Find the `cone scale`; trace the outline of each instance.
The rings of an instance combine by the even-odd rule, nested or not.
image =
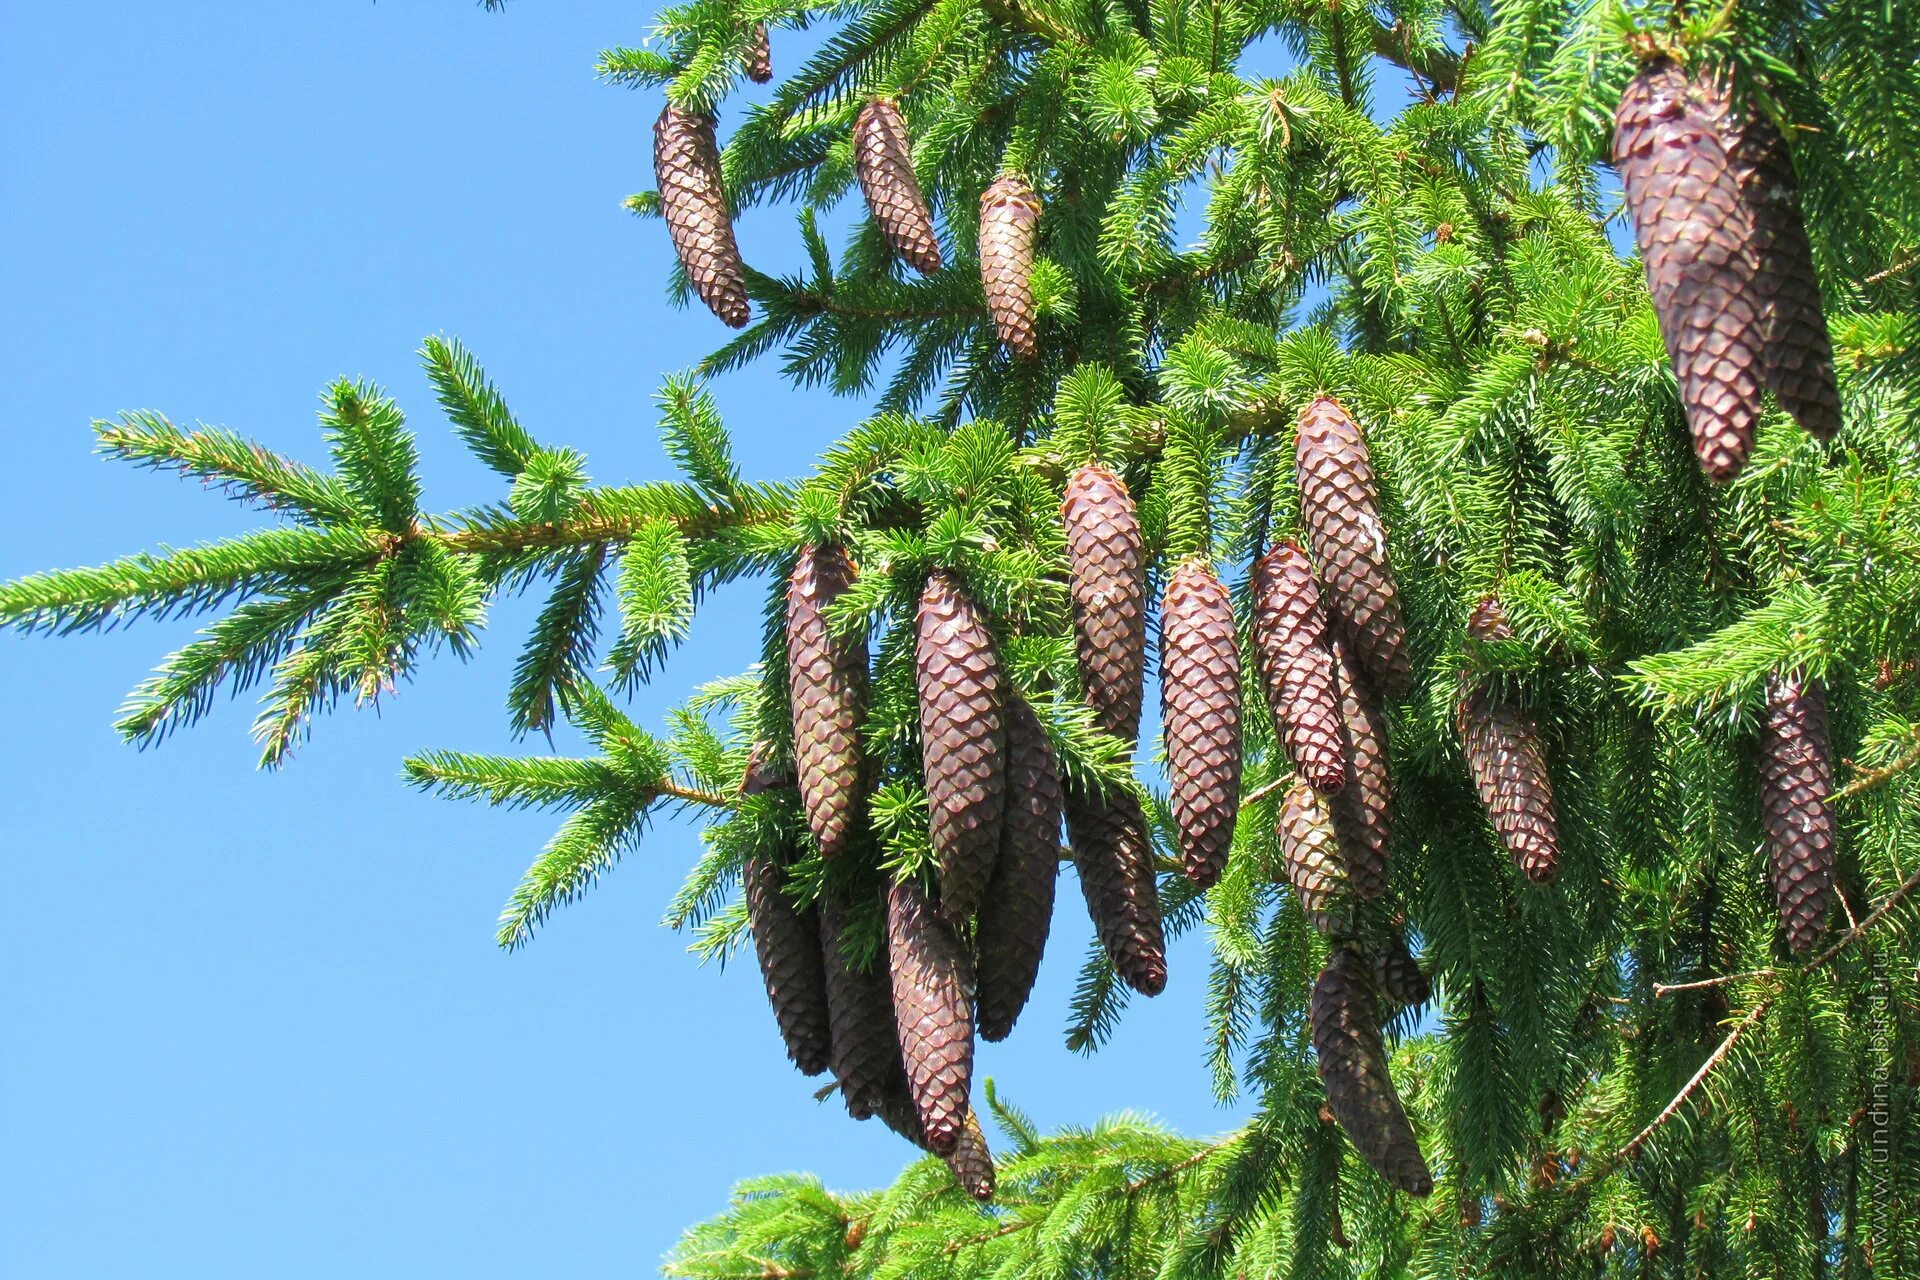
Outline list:
[[[1070,571],[1069,583],[1078,667],[1085,695],[1103,729],[1130,744],[1137,740],[1141,713],[1147,627],[1146,549],[1134,501],[1120,478],[1101,466],[1089,464],[1078,469],[1068,482],[1061,509]]]
[[[1345,755],[1346,784],[1328,800],[1343,864],[1355,895],[1374,900],[1386,891],[1392,814],[1386,719],[1368,691],[1358,667],[1341,641],[1335,640],[1332,647]]]
[[[898,1042],[913,1104],[930,1149],[945,1155],[955,1149],[968,1116],[974,1048],[972,968],[960,938],[941,916],[916,880],[891,884],[887,901],[888,959]]]
[[[1010,354],[1021,360],[1033,360],[1039,356],[1038,317],[1031,283],[1041,210],[1040,202],[1030,185],[1016,175],[1003,175],[990,184],[981,197],[979,236],[980,268],[987,307],[999,339]]]
[[[1559,837],[1552,786],[1537,719],[1487,680],[1471,680],[1462,694],[1456,723],[1470,771],[1489,820],[1515,865],[1535,884],[1550,883],[1558,876]],[[1483,643],[1512,636],[1496,601],[1483,601],[1468,624],[1468,637]]]
[[[1067,827],[1072,840],[1074,860],[1089,912],[1102,945],[1120,978],[1136,991],[1152,996],[1164,989],[1167,978],[1166,950],[1150,836],[1140,803],[1131,791],[1092,797],[1071,786],[1065,788]]]
[[[1233,843],[1233,824],[1240,811],[1240,642],[1226,588],[1203,562],[1190,561],[1172,572],[1160,610],[1160,672],[1161,720],[1167,739],[1167,770],[1174,825],[1180,836],[1181,870],[1204,890],[1220,879]]]
[[[1337,842],[1325,799],[1302,779],[1296,779],[1284,797],[1279,813],[1278,826],[1283,873],[1303,914],[1318,932],[1329,937],[1344,937],[1352,928],[1352,908],[1349,883],[1339,857]]]
[[[1770,875],[1783,931],[1796,954],[1808,952],[1820,938],[1831,903],[1835,870],[1835,825],[1829,798],[1833,790],[1826,695],[1820,682],[1796,674],[1771,678],[1759,738],[1762,819]]]
[[[829,1065],[847,1109],[855,1119],[867,1119],[881,1104],[897,1077],[904,1090],[904,1072],[894,1016],[890,981],[884,949],[867,971],[857,971],[845,956],[844,942],[852,909],[838,898],[830,896],[820,902],[821,941],[830,1032]]]
[[[1390,1075],[1384,1044],[1375,1016],[1375,997],[1364,962],[1349,949],[1336,948],[1317,979],[1309,1002],[1312,1038],[1330,1110],[1365,1162],[1395,1188],[1423,1198],[1432,1192],[1433,1180]]]

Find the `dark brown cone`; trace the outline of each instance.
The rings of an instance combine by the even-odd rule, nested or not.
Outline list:
[[[1312,1036],[1329,1107],[1365,1162],[1396,1188],[1422,1198],[1432,1192],[1432,1178],[1392,1080],[1383,1041],[1376,1021],[1375,998],[1363,960],[1345,948],[1334,949],[1314,986],[1310,1006]]]
[[[1371,901],[1387,889],[1389,845],[1392,813],[1386,720],[1365,687],[1362,676],[1341,640],[1332,641],[1337,696],[1340,701],[1347,781],[1328,801],[1343,862],[1355,895]]]
[[[1800,205],[1798,180],[1787,141],[1764,112],[1752,106],[1744,112],[1728,114],[1723,137],[1753,225],[1756,284],[1762,305],[1763,379],[1781,405],[1809,433],[1822,440],[1832,440],[1842,423],[1830,336],[1824,315],[1819,282]]]
[[[889,973],[884,953],[863,973],[850,966],[841,947],[850,914],[848,905],[830,896],[820,902],[821,937],[831,1038],[829,1065],[851,1116],[862,1121],[875,1112],[896,1080],[904,1094],[904,1073],[894,1015]]]
[[[940,909],[949,921],[962,925],[973,915],[985,890],[1000,843],[1004,809],[1004,679],[990,632],[968,593],[951,574],[937,569],[928,578],[918,604],[916,653],[923,770],[929,801],[930,838],[939,873]]]
[[[1771,876],[1783,929],[1794,952],[1809,951],[1822,933],[1830,906],[1835,868],[1835,823],[1828,799],[1833,790],[1826,696],[1820,682],[1795,675],[1770,679],[1767,706],[1759,734],[1762,815]]]
[[[1296,470],[1304,531],[1319,569],[1320,599],[1335,635],[1346,640],[1377,690],[1392,700],[1408,695],[1413,681],[1410,652],[1380,510],[1378,487],[1368,447],[1358,425],[1334,399],[1320,395],[1308,406],[1299,419],[1296,443]]]
[[[735,328],[745,327],[750,317],[744,272],[722,183],[720,159],[712,116],[688,112],[668,104],[654,128],[654,164],[661,205],[671,239],[688,280],[699,297],[724,323]]]
[[[942,1157],[960,1189],[976,1200],[983,1202],[991,1200],[997,1187],[992,1155],[975,1114],[970,1110],[953,1150]],[[903,1076],[875,1112],[889,1128],[920,1149],[929,1150],[923,1129],[906,1090],[905,1081]]]
[[[987,306],[1002,344],[1017,358],[1030,361],[1039,355],[1037,310],[1031,284],[1042,204],[1033,190],[1022,178],[1009,174],[997,178],[984,192],[981,200],[979,240],[981,274]]]
[[[782,890],[784,873],[772,859],[759,855],[746,860],[743,869],[743,886],[760,969],[789,1057],[804,1074],[815,1075],[827,1069],[831,1042],[818,915],[812,907],[801,910]]]
[[[1069,784],[1065,789],[1065,809],[1076,868],[1096,932],[1118,975],[1131,987],[1145,995],[1156,995],[1164,989],[1167,977],[1165,944],[1152,848],[1145,817],[1137,798],[1130,790],[1097,797],[1085,795]]]
[[[1550,883],[1557,875],[1559,844],[1552,788],[1538,725],[1532,714],[1503,696],[1490,682],[1470,682],[1462,693],[1457,723],[1469,769],[1488,817],[1515,864],[1535,884]],[[1484,642],[1512,635],[1496,601],[1482,601],[1469,624],[1469,637]]]
[[[1283,799],[1278,822],[1283,869],[1299,906],[1316,930],[1328,937],[1344,937],[1352,928],[1352,906],[1348,881],[1339,859],[1336,839],[1325,800],[1302,779],[1296,779]]]
[[[911,1096],[929,1148],[943,1155],[954,1150],[968,1114],[974,1048],[972,1015],[973,975],[965,948],[951,927],[941,919],[917,881],[894,882],[888,893],[888,951],[896,1029]]]
[[[844,547],[834,544],[804,546],[788,582],[786,618],[789,689],[797,779],[807,820],[824,857],[837,857],[857,830],[864,802],[860,732],[868,696],[867,648],[864,636],[833,636],[823,612],[830,603],[851,588],[858,574]]]
[[[1023,697],[1008,697],[1006,762],[1007,798],[999,852],[979,913],[976,935],[977,1017],[979,1036],[989,1041],[1000,1041],[1010,1033],[1030,994],[1041,963],[1052,916],[1060,854],[1062,805],[1056,760],[1042,725]]]
[[[923,274],[938,273],[944,264],[930,213],[915,173],[905,123],[895,103],[885,98],[867,102],[856,118],[853,138],[856,173],[868,206],[885,239],[896,254]]]
[[[1169,764],[1170,803],[1182,851],[1184,874],[1203,889],[1218,881],[1228,861],[1238,811],[1241,770],[1240,675],[1239,644],[1231,602],[1226,588],[1204,562],[1190,561],[1178,567],[1168,581],[1162,607],[1161,670],[1164,730]]]
[[[1090,463],[1076,470],[1066,486],[1062,509],[1070,572],[1070,587],[1078,667],[1086,697],[1103,729],[1130,744],[1138,738],[1145,660],[1147,613],[1144,542],[1135,505],[1123,481],[1104,468]]]
[[[1276,735],[1301,776],[1322,793],[1339,791],[1346,779],[1344,739],[1332,657],[1325,644],[1326,625],[1312,568],[1304,553],[1292,543],[1279,543],[1255,564],[1253,574],[1252,629],[1265,696],[1273,718]]]
[[[1395,929],[1372,955],[1372,969],[1375,985],[1389,1000],[1401,1006],[1416,1007],[1426,1004],[1431,998],[1431,983],[1410,950],[1404,934]]]
[[[1728,481],[1741,469],[1751,449],[1761,403],[1762,303],[1755,281],[1754,228],[1735,171],[1718,135],[1712,102],[1669,60],[1648,62],[1626,89],[1617,110],[1613,154],[1635,230],[1649,289],[1703,470],[1714,482]]]
[[[767,25],[763,23],[756,24],[746,58],[745,72],[749,80],[757,84],[768,84],[772,78],[770,39]]]

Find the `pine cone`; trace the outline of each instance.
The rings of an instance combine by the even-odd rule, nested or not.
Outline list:
[[[974,1049],[972,1012],[973,976],[965,948],[951,927],[940,918],[917,881],[894,882],[888,892],[888,950],[896,1029],[914,1107],[930,1149],[942,1154],[954,1151],[968,1114]]]
[[[885,98],[870,101],[859,111],[854,128],[855,169],[869,209],[893,251],[924,275],[936,274],[944,265],[929,210],[915,174],[905,123],[895,103]]]
[[[979,237],[980,265],[987,306],[1002,344],[1017,358],[1030,361],[1039,355],[1036,306],[1031,284],[1042,204],[1030,186],[1022,178],[1009,174],[998,178],[982,193]]]
[[[1314,986],[1310,1006],[1311,1029],[1321,1077],[1332,1112],[1365,1162],[1396,1188],[1422,1198],[1432,1193],[1432,1178],[1393,1083],[1375,1013],[1375,997],[1362,960],[1348,949],[1334,949]]]
[[[1331,646],[1344,735],[1347,783],[1328,801],[1343,863],[1356,896],[1371,900],[1384,893],[1388,883],[1389,841],[1392,815],[1386,719],[1365,689],[1359,670],[1342,641],[1334,640]]]
[[[1152,847],[1145,817],[1137,797],[1128,791],[1093,797],[1068,784],[1064,789],[1065,809],[1075,862],[1088,910],[1104,949],[1120,978],[1139,992],[1152,997],[1164,989],[1167,977],[1165,944]]]
[[[699,297],[724,323],[735,328],[745,327],[750,317],[744,272],[723,187],[713,117],[666,106],[654,128],[654,166],[662,209],[671,239],[688,280]]]
[[[1346,782],[1344,734],[1331,654],[1325,646],[1326,625],[1314,576],[1305,554],[1291,542],[1276,545],[1253,566],[1252,630],[1265,694],[1274,721],[1275,733],[1301,776],[1322,793],[1337,792]]]
[[[1357,424],[1335,400],[1324,395],[1315,399],[1299,418],[1296,443],[1296,468],[1303,526],[1320,571],[1321,597],[1335,635],[1344,638],[1379,691],[1388,698],[1403,698],[1412,688],[1411,657],[1381,516],[1377,482],[1366,442]]]
[[[1062,508],[1070,571],[1070,586],[1078,666],[1086,697],[1103,729],[1130,744],[1138,738],[1145,659],[1147,614],[1144,542],[1135,506],[1125,485],[1114,473],[1091,463],[1074,472],[1066,487]]]
[[[824,857],[835,857],[844,851],[858,824],[864,803],[860,732],[868,696],[867,650],[864,636],[835,636],[829,630],[823,610],[852,586],[858,574],[844,547],[834,544],[804,546],[788,582],[786,624],[789,687],[797,777],[807,820]]]
[[[1550,883],[1557,875],[1559,844],[1552,788],[1538,725],[1532,714],[1506,698],[1488,681],[1469,682],[1459,702],[1458,727],[1469,768],[1492,825],[1516,865],[1536,884]],[[1490,599],[1479,605],[1468,627],[1469,637],[1483,643],[1512,635],[1496,602]]]
[[[1352,908],[1347,877],[1339,859],[1337,844],[1326,802],[1304,779],[1296,779],[1284,797],[1278,821],[1281,855],[1286,878],[1301,909],[1316,930],[1328,937],[1343,937],[1352,930]]]
[[[1650,292],[1704,473],[1714,481],[1730,480],[1750,453],[1761,403],[1760,372],[1762,363],[1761,296],[1756,288],[1753,220],[1743,200],[1738,176],[1716,132],[1713,106],[1671,61],[1659,58],[1646,64],[1628,87],[1617,109],[1613,154],[1635,230]]]
[[[990,1201],[995,1193],[996,1179],[992,1155],[975,1113],[970,1109],[953,1149],[942,1157],[960,1188],[973,1198],[982,1202]],[[903,1075],[897,1085],[875,1112],[889,1128],[920,1149],[930,1151],[925,1134],[906,1089]]]
[[[756,24],[746,59],[745,70],[747,77],[755,84],[767,84],[772,78],[771,53],[768,26],[763,22]]]
[[[1798,954],[1810,949],[1822,933],[1830,904],[1835,871],[1835,823],[1828,799],[1833,790],[1826,696],[1821,683],[1797,674],[1769,680],[1767,708],[1759,732],[1762,815],[1771,876],[1781,921],[1790,946]]]
[[[1431,983],[1410,950],[1404,933],[1395,928],[1374,952],[1372,958],[1372,971],[1375,984],[1388,999],[1401,1006],[1416,1007],[1426,1004],[1432,997]]]
[[[985,890],[1000,843],[1004,809],[1004,680],[990,632],[968,593],[950,573],[937,569],[928,577],[919,602],[917,617],[917,665],[923,769],[929,801],[930,838],[939,873],[941,911],[949,921],[962,926],[976,909]]]
[[[781,890],[785,875],[775,861],[765,856],[748,857],[743,867],[743,887],[760,970],[790,1058],[804,1074],[815,1075],[827,1069],[831,1037],[817,912],[811,907],[802,910]]]
[[[791,767],[778,759],[773,746],[765,741],[756,741],[751,747],[738,791],[741,796],[749,796],[796,785],[797,776]]]
[[[1190,880],[1204,888],[1217,882],[1227,863],[1238,811],[1241,770],[1240,683],[1239,645],[1228,591],[1205,563],[1197,560],[1180,565],[1168,581],[1162,605],[1161,673],[1164,729],[1168,756],[1171,806],[1183,854],[1183,870]]]
[[[889,974],[884,953],[864,972],[856,971],[847,961],[842,945],[852,912],[849,905],[830,895],[820,900],[820,922],[826,997],[831,1033],[829,1064],[850,1114],[860,1121],[875,1113],[896,1080],[904,1093],[904,1070],[895,1022]]]
[[[1030,994],[1041,963],[1052,916],[1060,852],[1062,804],[1056,759],[1042,725],[1024,698],[1015,694],[1007,699],[1006,777],[1007,799],[998,858],[979,912],[975,942],[978,995],[978,1033],[988,1041],[1000,1041],[1010,1033]]]

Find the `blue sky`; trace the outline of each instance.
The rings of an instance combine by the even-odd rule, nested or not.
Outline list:
[[[403,788],[397,763],[415,749],[511,750],[501,702],[530,605],[499,606],[475,662],[441,662],[374,714],[337,713],[284,773],[255,773],[244,700],[153,752],[121,746],[109,726],[120,696],[194,627],[180,621],[67,640],[0,635],[0,841],[10,915],[0,967],[0,1269],[9,1278],[628,1275],[649,1273],[683,1227],[719,1208],[737,1178],[804,1167],[843,1187],[888,1180],[911,1153],[877,1125],[855,1125],[786,1065],[752,967],[700,968],[656,921],[695,847],[690,830],[668,826],[518,955],[493,948],[492,919],[554,819],[453,805]],[[443,330],[469,343],[536,435],[584,450],[597,480],[666,475],[651,399],[662,373],[690,365],[726,335],[708,315],[665,305],[666,234],[622,212],[620,197],[650,185],[648,135],[656,102],[594,81],[595,51],[644,38],[649,4],[523,0],[494,16],[460,0],[265,4],[195,1],[21,6],[0,45],[0,359],[11,470],[0,512],[0,577],[227,535],[263,520],[193,486],[92,457],[88,421],[133,407],[233,427],[285,453],[320,461],[315,397],[334,375],[366,375],[397,395],[419,435],[429,507],[445,510],[501,496],[445,428],[412,354],[423,336]],[[1226,1129],[1236,1116],[1211,1105],[1201,1057],[1203,944],[1177,947],[1168,994],[1132,1010],[1113,1046],[1090,1061],[1065,1052],[1059,1032],[1088,931],[1075,886],[1068,882],[1042,987],[1010,1044],[985,1048],[982,1069],[1049,1127],[1136,1106],[1195,1133]],[[791,390],[768,369],[716,385],[749,476],[789,476],[859,415],[860,405]],[[757,646],[759,587],[721,594],[635,714],[650,725],[695,681],[744,667]],[[802,261],[788,213],[758,210],[740,228],[755,264],[782,271]],[[792,60],[808,37],[783,33],[775,60]]]

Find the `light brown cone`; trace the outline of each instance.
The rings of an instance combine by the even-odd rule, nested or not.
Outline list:
[[[1167,978],[1166,951],[1150,835],[1140,803],[1131,791],[1091,797],[1069,784],[1064,787],[1066,815],[1076,869],[1096,933],[1119,977],[1135,990],[1152,997],[1164,989]]]
[[[853,137],[856,174],[871,213],[892,250],[921,273],[930,275],[942,270],[942,256],[929,210],[915,174],[905,122],[895,103],[885,98],[867,102],[856,118]]]
[[[1430,981],[1409,948],[1404,933],[1395,928],[1374,952],[1372,958],[1373,979],[1380,992],[1397,1005],[1415,1007],[1426,1004],[1431,998],[1432,990]]]
[[[1782,926],[1790,946],[1797,954],[1810,950],[1823,932],[1832,897],[1835,868],[1835,826],[1828,798],[1833,790],[1826,695],[1820,682],[1797,675],[1771,678],[1759,736],[1762,813],[1770,872]]]
[[[982,282],[988,309],[1001,343],[1017,358],[1030,361],[1039,355],[1037,310],[1031,284],[1042,204],[1033,190],[1022,178],[1009,174],[997,178],[981,196],[979,243]]]
[[[1716,483],[1732,479],[1750,454],[1761,404],[1762,312],[1753,251],[1754,227],[1735,170],[1719,137],[1712,102],[1671,60],[1649,61],[1629,85],[1617,109],[1613,156],[1634,225],[1648,285],[1703,471]]]
[[[888,892],[888,953],[896,1029],[911,1096],[929,1148],[943,1155],[954,1150],[968,1115],[974,1048],[972,1012],[973,974],[965,948],[954,930],[941,918],[916,880],[893,883]]]
[[[1131,745],[1139,734],[1147,631],[1146,552],[1135,504],[1124,483],[1115,474],[1093,463],[1080,467],[1068,481],[1061,509],[1070,570],[1070,589],[1078,668],[1086,697],[1103,729]]]
[[[1316,930],[1328,937],[1344,937],[1352,929],[1352,906],[1348,881],[1339,859],[1337,843],[1325,799],[1302,779],[1296,779],[1284,797],[1278,821],[1283,870],[1300,908]]]
[[[1376,1019],[1375,997],[1364,960],[1345,948],[1335,948],[1315,983],[1310,1003],[1312,1037],[1330,1109],[1365,1162],[1396,1188],[1422,1198],[1433,1191],[1431,1175],[1391,1078],[1384,1044]]]
[[[1182,851],[1183,872],[1203,889],[1217,882],[1226,867],[1237,818],[1242,767],[1239,644],[1229,592],[1205,563],[1191,560],[1177,568],[1168,581],[1162,605],[1161,674],[1171,807]]]
[[[967,590],[948,572],[936,569],[928,578],[918,603],[916,649],[923,773],[929,801],[929,833],[939,875],[941,911],[949,921],[962,925],[974,914],[987,885],[1000,844],[1005,802],[1004,676],[989,630]]]
[[[1557,875],[1559,843],[1553,793],[1538,724],[1532,714],[1500,693],[1491,682],[1470,680],[1463,692],[1458,709],[1458,728],[1467,762],[1482,803],[1495,830],[1516,865],[1535,884],[1550,883]],[[1512,635],[1496,602],[1490,599],[1480,604],[1468,626],[1469,637],[1484,642]]]
[[[786,621],[789,690],[797,779],[807,820],[824,857],[840,856],[857,829],[864,806],[860,730],[868,699],[867,647],[864,636],[833,636],[827,624],[824,609],[853,586],[857,573],[844,547],[832,543],[804,546],[788,583]]]
[[[1388,882],[1388,862],[1392,812],[1386,720],[1367,688],[1343,641],[1332,641],[1337,696],[1340,702],[1347,783],[1328,800],[1343,861],[1354,894],[1371,901],[1385,892]]]
[[[773,859],[759,855],[746,860],[743,869],[743,884],[750,926],[765,987],[790,1058],[803,1073],[814,1076],[827,1068],[831,1041],[818,917],[812,906],[802,910],[782,890],[785,874]]]
[[[1007,698],[1006,778],[1007,796],[999,853],[979,912],[975,939],[978,1033],[988,1041],[1000,1041],[1010,1033],[1030,994],[1040,966],[1052,918],[1059,862],[1062,804],[1057,762],[1042,725],[1024,698],[1015,693]]]
[[[1280,543],[1255,563],[1253,572],[1252,631],[1264,693],[1273,718],[1276,735],[1299,774],[1323,794],[1338,791],[1346,781],[1345,746],[1331,653],[1325,645],[1326,624],[1312,568],[1303,551],[1292,543]]]
[[[1368,447],[1358,425],[1335,399],[1318,396],[1299,418],[1296,442],[1296,470],[1304,531],[1319,571],[1320,597],[1334,635],[1346,640],[1378,692],[1393,700],[1406,696],[1413,684],[1411,657],[1381,514],[1378,486]]]
[[[755,26],[745,65],[745,72],[749,80],[757,84],[768,84],[772,78],[770,39],[767,25],[763,22]]]
[[[745,276],[723,187],[713,117],[666,106],[654,127],[654,168],[663,212],[671,239],[685,273],[696,294],[724,323],[735,328],[745,327],[750,317]]]
[[[831,1044],[829,1064],[851,1116],[863,1120],[876,1112],[896,1078],[904,1093],[904,1071],[892,1003],[891,980],[884,950],[865,972],[855,970],[848,962],[842,945],[851,912],[849,906],[831,895],[820,902],[821,937]]]

